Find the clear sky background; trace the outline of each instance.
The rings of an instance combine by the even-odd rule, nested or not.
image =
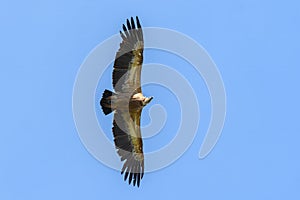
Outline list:
[[[224,1],[166,1],[98,1],[94,0],[82,1],[25,1],[1,0],[0,5],[0,89],[1,93],[0,106],[1,125],[0,132],[0,199],[6,200],[27,199],[87,199],[91,200],[108,199],[228,199],[300,199],[300,144],[299,105],[300,99],[299,88],[300,2],[289,0],[282,2],[268,0]],[[84,59],[94,47],[112,35],[117,33],[125,19],[135,15],[139,16],[143,26],[155,26],[173,29],[188,35],[194,39],[206,49],[216,63],[223,78],[227,95],[227,116],[221,138],[212,152],[203,160],[198,160],[198,152],[210,119],[209,96],[202,79],[197,80],[184,70],[179,59],[175,62],[170,55],[153,53],[145,51],[146,61],[168,64],[183,73],[198,88],[201,108],[201,121],[199,130],[193,144],[179,160],[164,169],[145,175],[140,188],[133,187],[124,182],[118,172],[103,165],[91,156],[83,146],[77,134],[72,115],[72,91],[77,72]],[[151,151],[164,146],[174,135],[173,126],[177,126],[178,120],[173,114],[168,120],[166,125],[153,141],[145,141],[145,149]],[[156,104],[165,96],[163,91],[150,86],[145,89],[147,95],[154,95]],[[109,68],[107,82],[98,86],[101,91],[105,88],[111,88]],[[102,117],[110,130],[110,117]],[[149,121],[146,115],[144,123]]]

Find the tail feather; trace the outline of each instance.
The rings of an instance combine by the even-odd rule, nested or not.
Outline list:
[[[107,90],[106,89],[103,93],[100,103],[100,104],[105,115],[106,115],[110,114],[113,110],[111,106],[111,99],[114,94],[112,91]]]

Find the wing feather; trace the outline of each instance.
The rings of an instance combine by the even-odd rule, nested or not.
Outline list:
[[[131,30],[131,28],[132,30],[131,25],[128,19],[126,20],[127,24],[128,30]]]

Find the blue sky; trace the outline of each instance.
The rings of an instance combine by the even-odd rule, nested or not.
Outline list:
[[[217,199],[299,199],[300,172],[299,147],[300,136],[299,115],[300,109],[299,80],[300,24],[299,3],[295,1],[278,2],[253,0],[249,1],[133,1],[32,1],[0,1],[1,46],[0,51],[1,128],[0,151],[0,199],[102,199],[106,198],[119,199],[149,199],[182,198]],[[117,33],[125,19],[134,15],[139,15],[143,26],[155,26],[173,29],[188,35],[204,47],[216,63],[224,81],[227,95],[227,116],[221,138],[212,152],[203,160],[198,160],[198,152],[210,119],[209,96],[203,80],[194,77],[188,72],[179,67],[187,63],[164,53],[160,58],[159,53],[145,52],[146,60],[168,64],[184,74],[200,92],[202,118],[198,133],[192,145],[181,158],[171,165],[161,170],[145,175],[140,188],[135,188],[124,183],[119,173],[101,164],[88,153],[79,139],[73,119],[72,108],[72,97],[73,87],[77,72],[84,59],[94,47],[112,35]],[[175,116],[169,118],[161,133],[151,141],[145,141],[146,149],[151,151],[164,145],[173,137],[171,132],[178,121]],[[156,104],[164,97],[163,91],[149,85],[144,91],[154,96],[157,90]],[[104,124],[110,125],[110,117],[104,118]],[[101,89],[112,87],[107,84],[97,86]],[[144,124],[149,120],[146,115]]]

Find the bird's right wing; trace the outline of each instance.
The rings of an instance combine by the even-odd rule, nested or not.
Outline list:
[[[141,77],[141,71],[143,60],[143,52],[144,46],[142,29],[139,20],[136,16],[136,25],[133,18],[131,17],[130,22],[127,18],[127,27],[123,24],[123,32],[119,31],[122,38],[122,42],[121,43],[114,62],[113,77],[113,86],[116,92],[127,93],[141,93],[141,85],[140,81]]]

